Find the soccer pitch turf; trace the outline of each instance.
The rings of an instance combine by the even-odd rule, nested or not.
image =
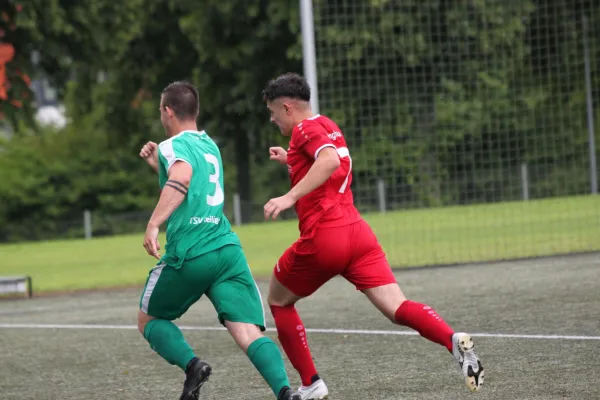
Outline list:
[[[298,303],[298,309],[308,330],[308,338],[319,373],[326,379],[332,399],[349,400],[368,399],[439,400],[443,399],[518,400],[600,399],[600,360],[598,356],[600,308],[600,262],[596,254],[466,266],[395,271],[397,278],[407,296],[430,305],[454,328],[472,333],[486,372],[485,386],[475,395],[468,391],[453,359],[446,350],[415,335],[414,331],[392,325],[371,306],[362,295],[340,277],[330,281],[312,297]],[[22,300],[2,301],[0,311],[0,398],[4,400],[40,399],[91,400],[177,399],[184,375],[155,354],[136,329],[136,312],[140,289],[74,294]],[[210,302],[204,297],[177,324],[188,327],[183,333],[198,355],[213,365],[213,375],[201,391],[203,400],[274,399],[268,387],[227,333],[221,330]],[[294,389],[301,382],[286,358],[286,367]],[[268,336],[276,340],[271,315],[267,310]],[[266,295],[267,282],[259,281],[260,290]]]
[[[365,216],[378,236],[392,266],[397,267],[474,262],[600,250],[600,199],[596,196],[577,197],[471,206],[450,207],[367,214]],[[143,284],[154,261],[142,248],[143,232],[139,234],[82,240],[56,241],[0,245],[2,260],[0,275],[27,274],[33,276],[34,292],[57,291]],[[298,236],[297,221],[285,221],[251,224],[234,228],[241,238],[251,269],[257,278],[268,276],[279,256]],[[160,244],[164,246],[164,235],[160,235]]]

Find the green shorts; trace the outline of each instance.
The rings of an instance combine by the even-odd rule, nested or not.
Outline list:
[[[140,300],[140,309],[152,317],[169,320],[173,320],[182,316],[189,308],[205,294],[209,298],[216,310],[221,324],[225,321],[250,323],[256,325],[263,331],[265,330],[265,315],[261,295],[251,273],[246,259],[241,247],[237,245],[228,245],[184,262],[181,268],[175,269],[162,262],[156,265],[150,272]]]

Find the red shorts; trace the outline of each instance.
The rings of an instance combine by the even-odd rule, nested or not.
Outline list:
[[[397,282],[386,258],[385,254],[372,230],[366,221],[362,220],[353,224],[340,227],[318,229],[313,237],[309,239],[301,238],[284,252],[274,269],[275,276],[280,283],[298,296],[305,297],[310,295],[334,276],[341,275],[359,290],[363,290]]]

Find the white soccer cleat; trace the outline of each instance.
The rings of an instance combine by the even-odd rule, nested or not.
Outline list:
[[[320,379],[315,382],[309,386],[302,386],[299,388],[297,393],[300,394],[302,400],[320,400],[328,398],[328,389],[326,385],[322,379]]]
[[[460,366],[465,379],[466,386],[472,391],[474,392],[479,390],[483,384],[484,380],[484,369],[479,359],[474,350],[474,343],[470,335],[463,333],[455,333],[452,338],[453,346],[452,352]]]

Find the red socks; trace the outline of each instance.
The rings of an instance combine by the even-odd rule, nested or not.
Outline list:
[[[274,318],[279,340],[290,362],[300,375],[303,387],[311,385],[317,373],[307,341],[305,328],[294,306],[281,307],[271,306],[271,311]],[[405,300],[395,313],[395,319],[398,324],[412,328],[425,338],[446,347],[452,353],[452,336],[454,332],[432,308],[426,305],[408,300]]]
[[[395,314],[395,319],[397,323],[411,328],[415,330],[423,337],[431,341],[439,344],[445,347],[452,353],[452,336],[454,332],[438,314],[430,307],[426,305],[408,300],[406,300],[400,305]]]
[[[274,318],[279,340],[290,362],[300,375],[303,386],[308,386],[312,384],[312,379],[317,373],[306,338],[306,332],[302,322],[294,306],[281,307],[275,306],[270,306],[272,314]]]

